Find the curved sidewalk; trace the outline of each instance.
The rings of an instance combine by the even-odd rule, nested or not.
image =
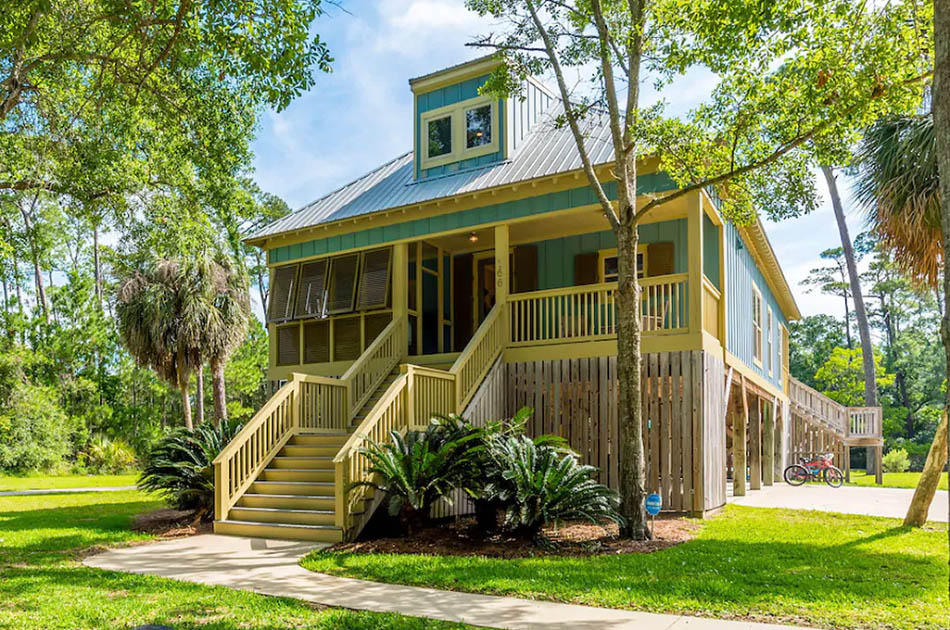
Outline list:
[[[512,598],[452,592],[334,577],[308,571],[298,565],[298,560],[316,545],[306,543],[211,535],[204,535],[145,545],[116,549],[84,559],[84,564],[94,568],[144,574],[252,591],[268,595],[288,597],[328,606],[379,612],[395,612],[410,616],[469,623],[476,626],[530,630],[569,628],[573,630],[788,630],[789,626],[635,612]]]
[[[136,486],[111,486],[93,487],[71,488],[34,489],[5,491],[0,491],[0,497],[13,496],[23,496],[72,493],[101,492],[115,492],[120,491],[135,490]]]

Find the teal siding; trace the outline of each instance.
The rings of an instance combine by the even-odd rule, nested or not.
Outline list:
[[[448,174],[464,169],[484,166],[504,159],[505,153],[506,133],[504,116],[505,104],[504,99],[499,99],[496,105],[496,110],[498,117],[499,151],[481,156],[427,169],[420,169],[421,151],[419,144],[421,136],[421,117],[423,113],[479,96],[478,89],[489,79],[488,74],[416,96],[416,122],[417,136],[414,140],[415,149],[414,154],[414,168],[417,179]]]
[[[538,250],[538,289],[543,290],[574,286],[574,259],[576,255],[616,247],[616,240],[611,230],[600,232],[548,240],[536,243]],[[640,226],[640,242],[644,244],[670,241],[674,243],[674,273],[683,273],[687,271],[688,258],[687,237],[687,223],[685,219]]]
[[[323,255],[354,248],[369,247],[456,229],[473,227],[484,224],[593,204],[597,202],[594,192],[588,185],[578,188],[497,204],[426,218],[412,220],[388,226],[371,228],[348,234],[336,236],[275,248],[268,251],[269,263],[281,263],[304,257]],[[645,194],[674,188],[673,181],[664,173],[652,173],[638,177],[638,194]],[[604,190],[611,199],[617,199],[616,182],[604,183]]]
[[[703,215],[703,270],[704,274],[716,288],[721,291],[721,287],[719,265],[719,252],[720,246],[719,233],[719,229],[709,218],[704,212]]]
[[[728,351],[740,359],[757,373],[777,386],[780,386],[781,368],[777,361],[780,339],[780,325],[789,325],[763,275],[756,265],[746,245],[735,226],[730,222],[725,225],[725,255],[727,307]],[[754,330],[752,320],[752,290],[753,284],[762,293],[764,307],[771,307],[774,319],[772,352],[774,369],[773,375],[769,377],[767,356],[768,348],[767,338],[768,332],[767,308],[763,309],[762,327],[763,343],[763,367],[757,366],[753,360],[754,348]]]

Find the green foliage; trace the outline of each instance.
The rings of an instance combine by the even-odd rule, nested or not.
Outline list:
[[[178,429],[161,439],[152,450],[138,482],[141,489],[158,493],[168,503],[176,509],[194,511],[199,518],[212,518],[214,511],[214,483],[213,460],[243,426],[235,422],[223,422],[219,428],[209,423],[200,424],[192,431]]]
[[[890,451],[883,456],[882,463],[882,468],[883,472],[898,473],[906,472],[910,466],[910,462],[907,451],[903,449],[897,449]]]
[[[860,349],[849,350],[845,348],[838,347],[833,349],[830,358],[816,371],[815,378],[821,391],[826,395],[841,404],[847,406],[862,406],[864,402],[864,373],[862,361],[862,353]],[[883,387],[893,384],[894,376],[885,374],[880,354],[875,354],[875,379],[878,387]]]
[[[62,462],[70,450],[70,429],[65,415],[57,405],[55,393],[51,388],[23,383],[17,383],[0,404],[0,469],[13,472],[17,472],[48,469]]]
[[[517,535],[536,540],[543,525],[556,524],[568,520],[585,520],[596,524],[606,519],[622,525],[623,520],[619,513],[619,498],[615,492],[593,480],[594,467],[580,464],[577,455],[548,445],[539,445],[526,436],[497,435],[490,439],[488,448],[492,469],[486,472],[490,482],[482,489],[485,497],[499,501],[505,512],[504,527]]]
[[[120,439],[111,439],[101,436],[97,436],[90,443],[84,452],[80,453],[79,461],[88,472],[99,474],[120,474],[134,469],[136,465],[136,452],[129,444]]]
[[[370,462],[370,471],[378,476],[380,482],[360,482],[386,493],[388,498],[390,515],[399,516],[404,527],[410,533],[427,522],[432,507],[439,498],[451,499],[450,494],[460,485],[465,475],[469,472],[476,453],[479,431],[453,418],[435,421],[423,431],[411,430],[404,435],[396,431],[391,432],[389,441],[382,444],[373,443],[360,451]]]

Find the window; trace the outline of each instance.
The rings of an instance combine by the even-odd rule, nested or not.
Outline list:
[[[390,273],[391,247],[362,253],[361,273],[357,303],[357,310],[363,310],[378,309],[387,307],[390,285]]]
[[[300,264],[299,287],[297,291],[295,318],[315,317],[320,318],[325,316],[326,296],[326,275],[329,259],[323,259],[312,262]]]
[[[753,333],[754,337],[753,342],[753,358],[755,363],[760,366],[762,365],[762,296],[760,291],[753,285],[752,294],[752,311]]]
[[[777,349],[778,356],[777,361],[780,370],[785,370],[785,358],[787,339],[787,330],[784,325],[780,325],[780,338]]]
[[[773,313],[771,307],[768,307],[767,316],[767,341],[768,363],[768,372],[771,377],[774,371],[774,322]]]
[[[330,280],[327,303],[327,313],[334,314],[349,312],[354,309],[360,254],[357,253],[338,257],[332,259],[330,269]]]
[[[466,110],[465,116],[466,122],[466,148],[470,149],[491,143],[492,135],[492,104],[487,104],[478,107]]]
[[[452,152],[452,116],[446,116],[428,121],[428,141],[427,156],[430,158],[451,154]]]
[[[619,277],[618,258],[617,249],[612,249],[599,251],[600,262],[599,267],[599,282],[617,282]],[[647,260],[647,245],[639,245],[637,255],[637,277],[642,279],[645,275]]]
[[[289,265],[274,269],[266,321],[271,322],[284,321],[293,318],[294,294],[296,290],[298,265]]]
[[[481,96],[423,112],[420,116],[419,147],[421,169],[428,169],[497,152],[500,148],[498,128],[499,113],[497,100],[489,96]]]

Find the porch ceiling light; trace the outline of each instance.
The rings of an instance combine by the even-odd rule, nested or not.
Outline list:
[[[473,243],[477,242],[479,238],[477,234],[475,232],[471,232],[468,238],[469,241]]]

